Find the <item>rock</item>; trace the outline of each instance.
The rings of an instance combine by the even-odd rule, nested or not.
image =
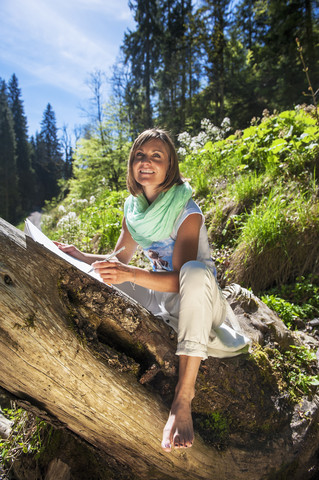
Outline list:
[[[0,407],[0,438],[5,439],[7,439],[9,436],[11,432],[11,427],[12,429],[13,422],[6,418],[3,414]]]
[[[70,480],[70,467],[59,459],[57,458],[56,458],[50,462],[48,470],[44,480]]]

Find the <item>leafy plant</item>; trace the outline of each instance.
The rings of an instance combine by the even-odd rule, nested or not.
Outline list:
[[[298,318],[304,318],[305,310],[301,307],[285,300],[277,296],[273,295],[262,295],[261,299],[269,308],[278,313],[279,316],[283,321],[288,328],[292,328],[294,324],[294,320]]]
[[[36,459],[38,459],[45,447],[52,433],[52,428],[47,426],[46,422],[36,417],[32,414],[18,407],[14,404],[11,409],[4,409],[3,414],[13,422],[11,432],[7,439],[0,439],[1,462],[7,473],[9,473],[15,460],[19,458],[23,454],[30,454]]]
[[[283,391],[287,391],[292,402],[298,402],[304,395],[308,395],[315,392],[315,388],[319,385],[319,376],[318,374],[316,352],[303,345],[298,346],[294,345],[290,345],[289,350],[282,352],[275,348],[266,347],[263,351],[263,355],[265,355],[272,369],[273,373],[277,379],[278,387]],[[257,347],[257,355],[260,348],[262,347]]]
[[[97,197],[92,195],[89,200],[72,198],[71,201],[62,203],[48,214],[44,216],[42,226],[43,230],[52,240],[56,240],[71,244],[75,244],[79,249],[83,249],[88,252],[101,253],[114,247],[120,232],[123,213],[123,207],[124,199],[127,195],[125,191],[118,192],[105,190]]]

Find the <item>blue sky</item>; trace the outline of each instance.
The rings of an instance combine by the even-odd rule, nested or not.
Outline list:
[[[86,123],[81,108],[86,108],[91,94],[86,82],[93,71],[100,70],[108,74],[118,58],[125,31],[134,28],[134,20],[128,5],[128,0],[0,0],[0,77],[8,82],[13,73],[17,75],[27,118],[29,135],[34,135],[39,130],[45,107],[50,103],[56,115],[57,125],[60,129],[65,124],[71,132],[74,127]]]

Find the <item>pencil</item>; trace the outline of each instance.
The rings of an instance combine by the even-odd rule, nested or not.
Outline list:
[[[108,261],[114,257],[118,254],[125,249],[125,246],[122,247],[116,251],[109,255],[104,258],[106,259],[100,260],[100,262],[107,261]],[[94,267],[93,267],[86,273],[89,273],[94,270]]]

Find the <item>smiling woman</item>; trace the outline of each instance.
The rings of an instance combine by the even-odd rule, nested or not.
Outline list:
[[[170,189],[174,184],[179,185],[183,184],[183,180],[180,174],[177,154],[173,143],[170,137],[161,130],[147,130],[140,135],[135,141],[132,147],[129,158],[127,183],[129,191],[135,196],[143,193],[150,200],[147,195],[144,188],[144,183],[150,181],[149,187],[153,183],[153,194],[150,190],[149,193],[155,199],[156,195],[155,192],[166,191]],[[157,179],[157,186],[154,184]]]
[[[217,284],[215,267],[211,257],[203,214],[192,198],[192,188],[181,178],[176,150],[169,134],[161,129],[151,129],[144,132],[135,140],[129,156],[127,185],[131,194],[125,201],[122,228],[115,250],[122,249],[120,253],[110,261],[95,255],[84,254],[72,246],[59,245],[62,250],[93,265],[105,283],[113,284],[156,315],[161,317],[177,331],[178,338],[177,353],[179,360],[179,378],[169,417],[163,431],[162,448],[168,453],[173,448],[187,448],[192,446],[194,437],[191,409],[191,403],[195,393],[195,383],[201,360],[206,359],[208,355],[218,357],[231,357],[247,351],[250,340],[222,323],[229,314],[226,300]],[[152,271],[129,264],[139,244],[152,265]]]
[[[133,174],[136,181],[138,183],[142,186],[145,196],[150,204],[155,199],[158,193],[158,187],[163,184],[166,178],[170,164],[169,157],[169,152],[165,145],[160,140],[154,139],[141,146],[135,153],[133,164]]]

